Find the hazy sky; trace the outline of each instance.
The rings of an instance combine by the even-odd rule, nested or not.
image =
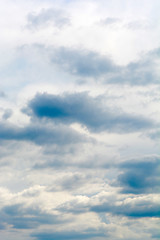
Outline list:
[[[0,0],[0,26],[1,30],[0,47],[0,197],[0,238],[4,240],[107,240],[158,240],[160,236],[159,228],[160,224],[160,198],[159,194],[160,186],[160,168],[159,163],[160,149],[159,145],[160,127],[159,95],[160,63],[160,0],[154,0],[26,0]]]

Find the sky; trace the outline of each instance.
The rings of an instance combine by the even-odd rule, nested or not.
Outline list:
[[[1,30],[0,47],[0,235],[3,240],[118,240],[158,240],[160,236],[159,228],[160,224],[160,148],[159,144],[160,124],[159,95],[160,85],[160,21],[159,16],[160,4],[159,0],[49,0],[0,0],[0,26]]]

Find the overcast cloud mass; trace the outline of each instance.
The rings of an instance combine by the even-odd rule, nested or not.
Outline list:
[[[0,56],[0,239],[7,240],[107,240],[158,240],[160,236],[159,228],[160,224],[160,153],[159,142],[160,126],[159,122],[160,116],[159,96],[160,84],[160,24],[159,20],[160,0],[98,0],[68,0],[29,0],[1,1],[0,14],[1,21]]]

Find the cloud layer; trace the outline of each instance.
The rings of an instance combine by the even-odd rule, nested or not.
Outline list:
[[[124,0],[96,1],[92,0],[58,1],[7,0],[1,3],[0,14],[0,25],[2,34],[0,40],[0,179],[0,235],[3,240],[45,240],[54,239],[63,240],[67,239],[106,240],[155,240],[159,239],[160,198],[159,129],[159,67],[160,39],[159,16],[159,0],[153,0],[130,1]]]

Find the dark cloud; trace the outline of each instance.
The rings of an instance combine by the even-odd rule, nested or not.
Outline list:
[[[74,239],[72,240],[87,239],[93,239],[99,237],[99,238],[103,237],[107,237],[105,236],[107,235],[102,232],[95,232],[95,230],[92,230],[90,233],[89,231],[83,232],[84,231],[78,232],[73,231],[69,232],[61,232],[45,233],[38,233],[30,235],[33,237],[36,237],[37,240],[67,240],[67,239],[69,240]]]
[[[55,224],[64,223],[63,219],[62,218],[60,219],[57,215],[45,213],[41,209],[37,208],[30,207],[26,207],[21,204],[17,204],[15,205],[5,206],[5,207],[1,209],[0,214],[1,216],[0,223],[12,225],[13,228],[18,229],[29,229],[36,228],[41,225],[48,224]]]
[[[143,194],[144,193],[156,193],[160,191],[159,183],[160,181],[160,161],[159,157],[154,157],[152,158],[145,158],[139,161],[134,160],[125,162],[119,166],[121,167],[119,168],[123,169],[123,173],[118,176],[118,183],[122,188],[122,192],[125,193]]]
[[[92,131],[106,131],[111,132],[126,133],[138,131],[149,128],[155,126],[150,120],[143,117],[129,114],[123,112],[119,109],[110,109],[106,106],[105,106],[100,102],[99,98],[95,98],[91,97],[86,93],[80,93],[61,95],[63,96],[57,95],[53,95],[45,93],[43,94],[38,94],[29,102],[28,107],[28,113],[32,114],[40,119],[46,118],[54,120],[54,122],[61,122],[66,124],[70,124],[76,122],[77,122],[85,126]],[[32,110],[32,112],[29,111]]]
[[[122,204],[113,204],[108,202],[91,207],[91,211],[97,212],[98,213],[103,212],[110,213],[113,215],[120,215],[133,218],[156,218],[160,218],[160,204],[157,204],[147,200],[143,199],[143,200],[138,202],[126,203],[122,202]]]
[[[27,141],[30,141],[35,143],[39,145],[43,145],[52,144],[60,145],[75,144],[79,142],[84,142],[88,139],[82,134],[82,135],[70,128],[63,125],[55,126],[44,124],[46,125],[42,124],[41,125],[37,123],[38,124],[29,124],[28,126],[22,127],[18,127],[14,125],[4,124],[0,124],[0,139],[5,140]]]
[[[70,25],[70,21],[68,17],[62,10],[52,9],[42,9],[40,13],[30,13],[27,18],[28,21],[27,28],[31,29],[35,29],[34,30],[42,27],[46,27],[48,25],[52,25],[58,28],[61,28],[67,25]]]

